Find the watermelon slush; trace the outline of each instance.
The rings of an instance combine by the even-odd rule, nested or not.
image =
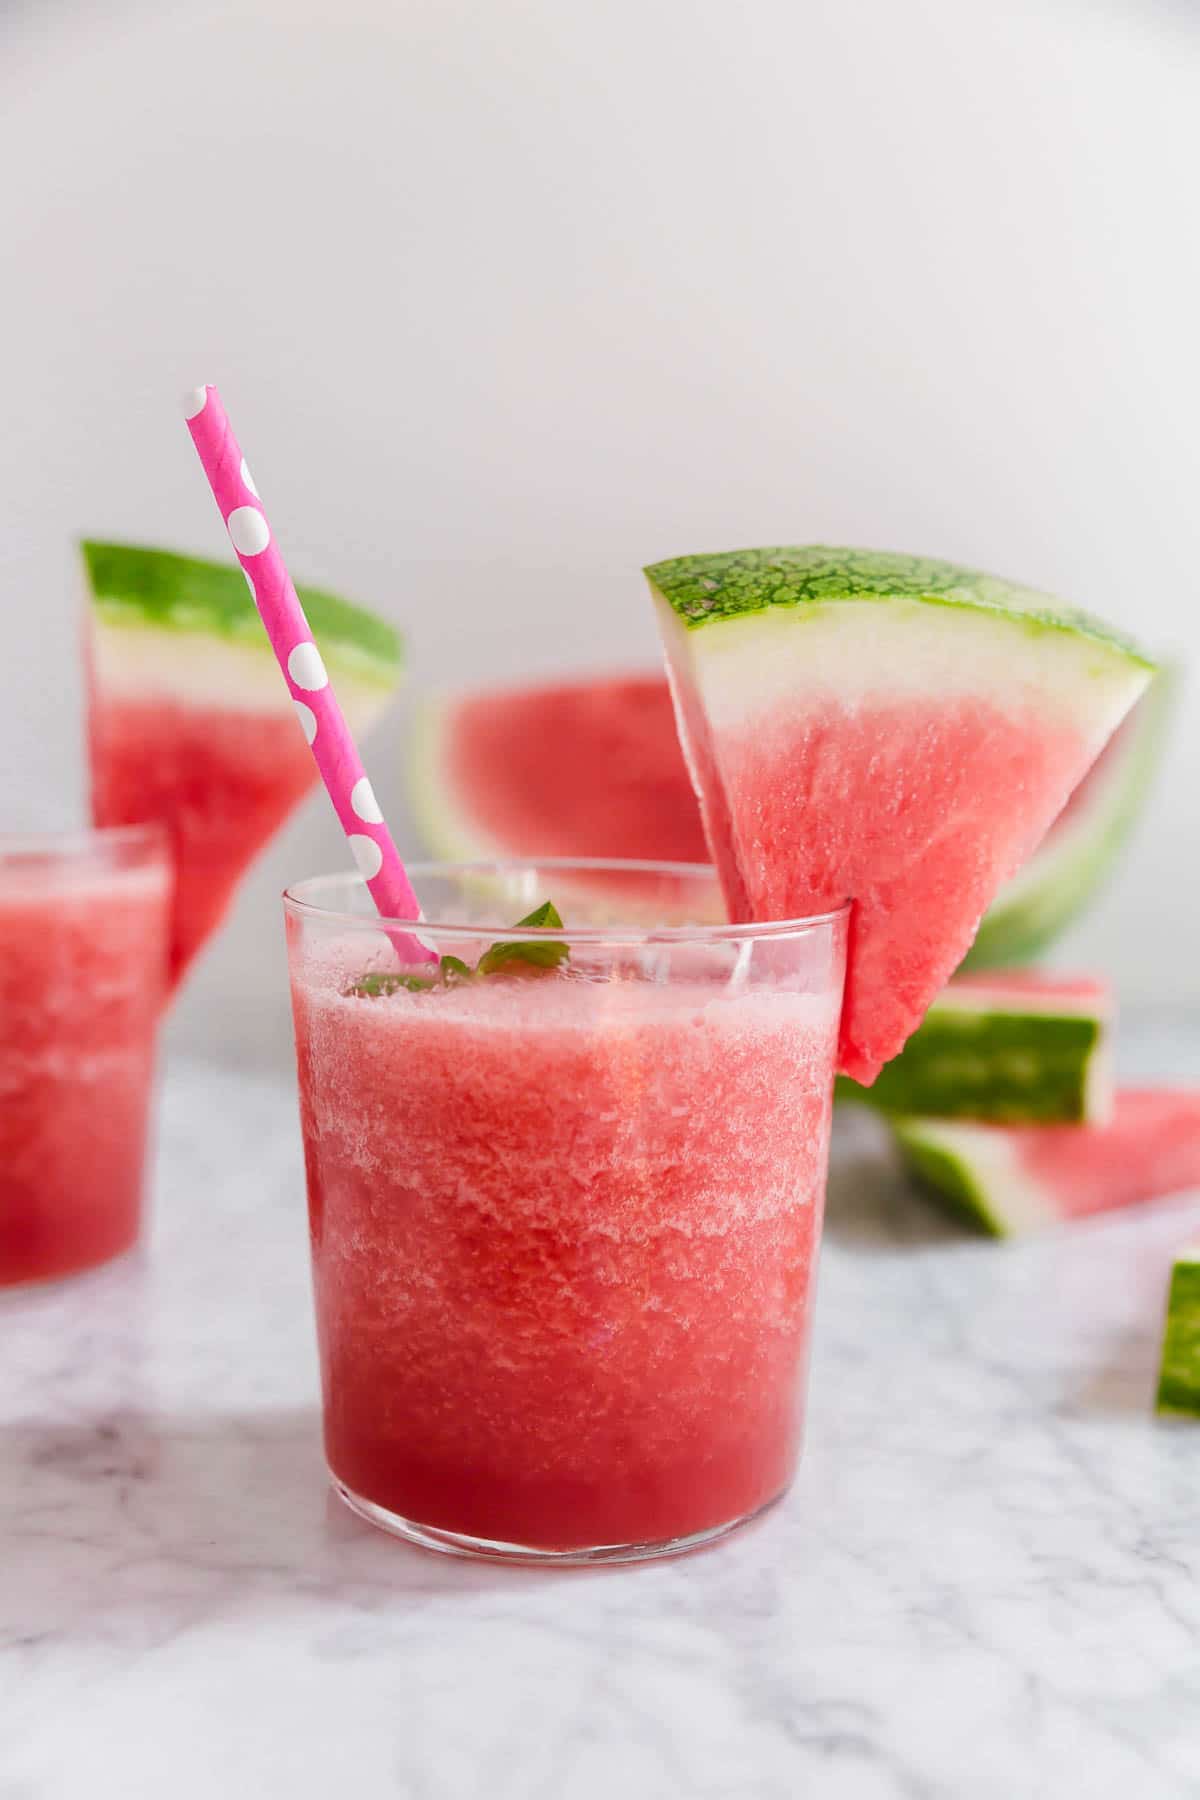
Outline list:
[[[776,1499],[789,1484],[799,1451],[806,1352],[824,1193],[833,1070],[844,959],[843,917],[754,944],[757,927],[641,951],[573,940],[569,972],[491,976],[433,991],[368,998],[347,992],[365,945],[291,906],[289,934],[328,1462],[343,1496],[373,1520],[434,1547],[573,1556],[650,1554],[718,1534]],[[473,962],[494,931],[473,950],[438,930],[439,947]]]
[[[131,1247],[139,1231],[147,1119],[153,1076],[156,1031],[165,993],[171,874],[164,842],[155,827],[0,843],[0,1285],[55,1278],[100,1264]]]

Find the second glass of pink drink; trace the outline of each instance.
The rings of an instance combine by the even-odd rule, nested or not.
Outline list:
[[[414,869],[431,941],[471,970],[496,942],[523,950],[486,973],[411,985],[360,881],[336,876],[300,884],[286,898],[328,1461],[341,1495],[369,1520],[428,1547],[486,1556],[558,1561],[624,1560],[686,1549],[727,1532],[777,1499],[790,1484],[800,1447],[807,1348],[822,1217],[846,930],[845,912],[763,925],[653,926],[625,923],[595,897],[642,883],[645,919],[716,916],[719,904],[710,872],[681,866],[623,868],[606,889],[595,866],[539,865]],[[502,928],[547,897],[565,914],[562,931]],[[529,945],[569,944],[569,959],[544,967],[523,960]]]
[[[157,1030],[165,1000],[171,873],[165,842],[157,827],[147,826],[52,837],[0,838],[0,1286],[44,1280],[93,1267],[129,1249],[138,1237]]]

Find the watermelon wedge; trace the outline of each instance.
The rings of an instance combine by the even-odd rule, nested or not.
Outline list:
[[[1089,903],[1106,877],[1137,818],[1161,756],[1177,682],[1172,671],[1163,668],[1117,730],[1027,863],[1004,885],[989,908],[965,962],[966,969],[981,969],[1026,962],[1042,953]]]
[[[1200,1090],[1119,1090],[1109,1124],[1012,1128],[909,1117],[891,1120],[905,1160],[919,1181],[949,1210],[977,1228],[997,1237],[1019,1236],[1057,1224],[1140,1203],[1200,1185]]]
[[[837,1097],[863,1100],[883,1110],[1004,1124],[1102,1123],[1112,1111],[1110,1040],[1112,997],[1106,983],[1090,978],[1069,978],[1031,972],[956,977],[937,998],[898,1056],[886,1065],[869,1090],[840,1077]]]
[[[1174,1262],[1168,1296],[1157,1403],[1160,1412],[1200,1416],[1200,1243],[1181,1252]]]
[[[171,959],[174,984],[224,915],[239,877],[316,779],[315,766],[240,569],[159,550],[88,541],[81,546],[88,591],[89,734],[93,817],[102,826],[161,819],[170,829],[177,864]],[[401,677],[400,644],[391,626],[330,594],[301,587],[300,596],[352,730],[365,730],[385,707]]]
[[[956,565],[880,552],[807,547],[682,557],[646,570],[657,604],[680,731],[732,919],[797,917],[853,899],[850,960],[839,1056],[841,1071],[867,1084],[904,1043],[968,950],[987,906],[1036,845],[1154,672],[1142,654],[1100,624],[1044,595]]]
[[[708,863],[709,857],[698,805],[679,743],[668,685],[658,672],[460,692],[428,703],[421,713],[411,766],[414,772],[413,797],[424,835],[437,856],[452,860],[501,859],[517,856],[638,859]]]

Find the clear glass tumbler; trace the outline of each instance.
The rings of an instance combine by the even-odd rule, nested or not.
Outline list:
[[[357,877],[307,880],[285,895],[329,1467],[338,1492],[364,1518],[422,1546],[471,1555],[549,1562],[620,1561],[683,1551],[724,1534],[777,1500],[791,1482],[800,1446],[807,1347],[824,1198],[833,1077],[845,960],[846,913],[752,926],[622,923],[702,917],[720,906],[714,875],[691,865],[543,863],[416,867],[428,941],[466,967],[430,987],[398,954]],[[547,899],[563,914],[563,929],[512,929],[513,922]]]
[[[157,1029],[165,1000],[171,871],[167,845],[157,826],[140,826],[53,836],[0,838],[0,1286],[49,1279],[93,1267],[127,1250],[138,1237]]]

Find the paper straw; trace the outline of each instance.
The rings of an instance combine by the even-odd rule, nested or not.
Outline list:
[[[376,799],[244,458],[215,387],[210,385],[192,390],[185,398],[185,413],[192,439],[294,704],[307,741],[350,848],[380,914],[386,918],[417,921],[422,917],[420,906]],[[394,933],[393,941],[400,954],[417,961],[437,961],[436,953],[414,937]]]

